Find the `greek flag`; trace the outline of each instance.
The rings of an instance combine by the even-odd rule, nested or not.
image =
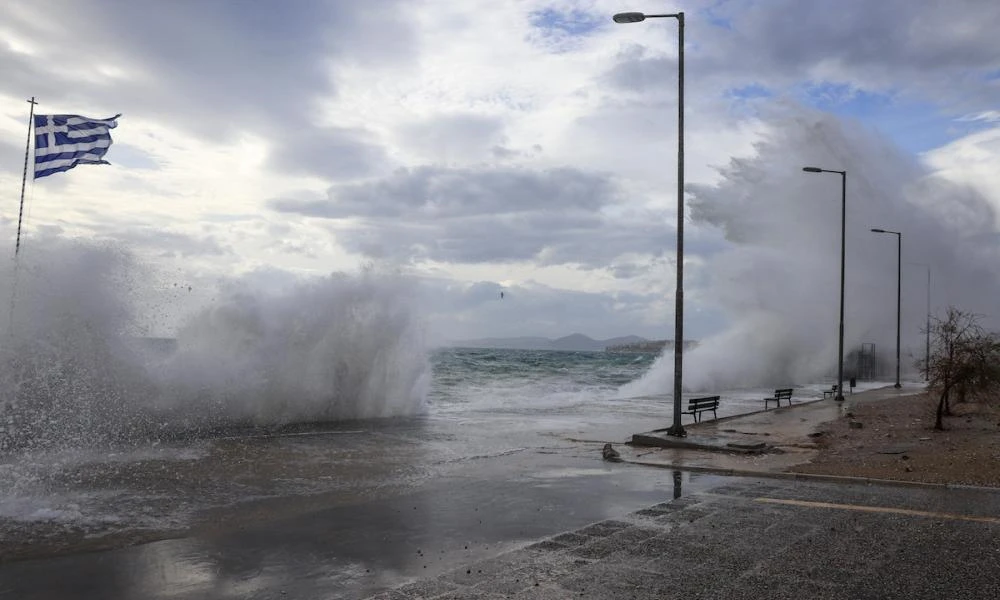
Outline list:
[[[116,128],[119,115],[106,119],[92,119],[76,115],[34,115],[35,143],[34,178],[36,179],[71,169],[79,164],[110,164],[103,159],[112,142],[109,129]]]

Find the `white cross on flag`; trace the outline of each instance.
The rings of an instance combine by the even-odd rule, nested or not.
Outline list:
[[[34,115],[35,143],[34,178],[36,179],[71,169],[79,164],[110,164],[103,159],[112,142],[110,130],[116,126],[119,115],[106,119],[92,119],[76,115]]]

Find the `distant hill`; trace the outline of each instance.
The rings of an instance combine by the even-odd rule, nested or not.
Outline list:
[[[672,340],[643,340],[645,341],[609,345],[604,350],[611,353],[646,353],[659,354],[667,348],[673,349],[674,345]],[[698,346],[698,341],[692,340],[686,340],[684,344],[685,351],[692,350]]]
[[[483,348],[520,349],[550,349],[552,340],[541,337],[514,337],[510,338],[485,338],[449,341],[444,345],[452,347]]]
[[[446,345],[452,347],[489,348],[540,350],[587,351],[604,351],[606,347],[645,342],[645,338],[633,335],[613,338],[605,340],[596,340],[582,334],[576,333],[556,339],[552,339],[541,337],[486,338],[450,341]]]

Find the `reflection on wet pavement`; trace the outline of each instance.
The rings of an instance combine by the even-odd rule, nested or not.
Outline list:
[[[568,415],[500,413],[349,423],[327,431],[300,432],[290,435],[229,435],[222,438],[181,441],[155,449],[118,449],[115,456],[40,457],[19,463],[1,478],[31,473],[4,502],[17,498],[57,510],[73,505],[83,518],[44,521],[0,520],[0,596],[15,598],[354,598],[451,569],[554,534],[667,500],[679,491],[680,481],[670,472],[602,462],[599,444],[573,440],[588,439],[620,442],[652,421],[648,414],[616,412],[597,406]],[[712,486],[718,477],[683,475],[684,489]],[[112,522],[86,519],[102,514],[118,519]]]
[[[715,486],[720,478],[687,476],[620,466],[597,469],[550,455],[542,455],[546,477],[524,476],[512,468],[501,480],[482,480],[474,468],[462,470],[414,492],[316,510],[281,519],[247,523],[232,530],[211,532],[111,551],[9,563],[0,568],[0,590],[14,598],[253,598],[274,597],[307,598],[355,598],[415,579],[438,574],[556,533],[626,513],[679,495],[682,478],[689,491]]]

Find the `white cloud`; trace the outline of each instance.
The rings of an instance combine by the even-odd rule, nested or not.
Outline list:
[[[398,0],[295,2],[278,9],[270,3],[192,3],[10,0],[0,28],[0,186],[18,189],[27,95],[36,94],[43,112],[124,113],[105,167],[85,167],[38,182],[30,191],[29,232],[57,227],[66,235],[120,240],[165,267],[177,258],[203,278],[276,268],[302,275],[356,267],[373,257],[390,258],[461,288],[469,282],[505,280],[588,306],[594,320],[625,333],[657,332],[657,319],[670,324],[676,177],[676,22],[667,19],[626,26],[612,24],[609,16],[624,7],[609,0],[496,1]],[[800,96],[805,86],[841,85],[852,92],[899,94],[939,107],[942,115],[974,115],[980,124],[995,119],[1000,41],[991,28],[1000,6],[983,0],[958,3],[742,1],[678,4],[687,13],[686,178],[689,184],[715,185],[732,157],[752,157],[787,95]],[[981,131],[928,154],[925,160],[946,175],[996,193],[997,135]],[[725,245],[711,227],[694,222],[688,229],[690,300],[702,298],[705,259]],[[494,322],[469,308],[461,323],[486,335]],[[553,329],[573,310],[549,304]],[[564,320],[566,334],[587,321]],[[760,98],[742,97],[744,87],[759,91]],[[13,234],[9,205],[3,223]],[[545,322],[542,312],[524,328]]]
[[[924,158],[928,165],[935,169],[943,176],[955,181],[972,185],[981,193],[992,200],[995,206],[1000,210],[1000,126],[968,135],[926,154]]]

